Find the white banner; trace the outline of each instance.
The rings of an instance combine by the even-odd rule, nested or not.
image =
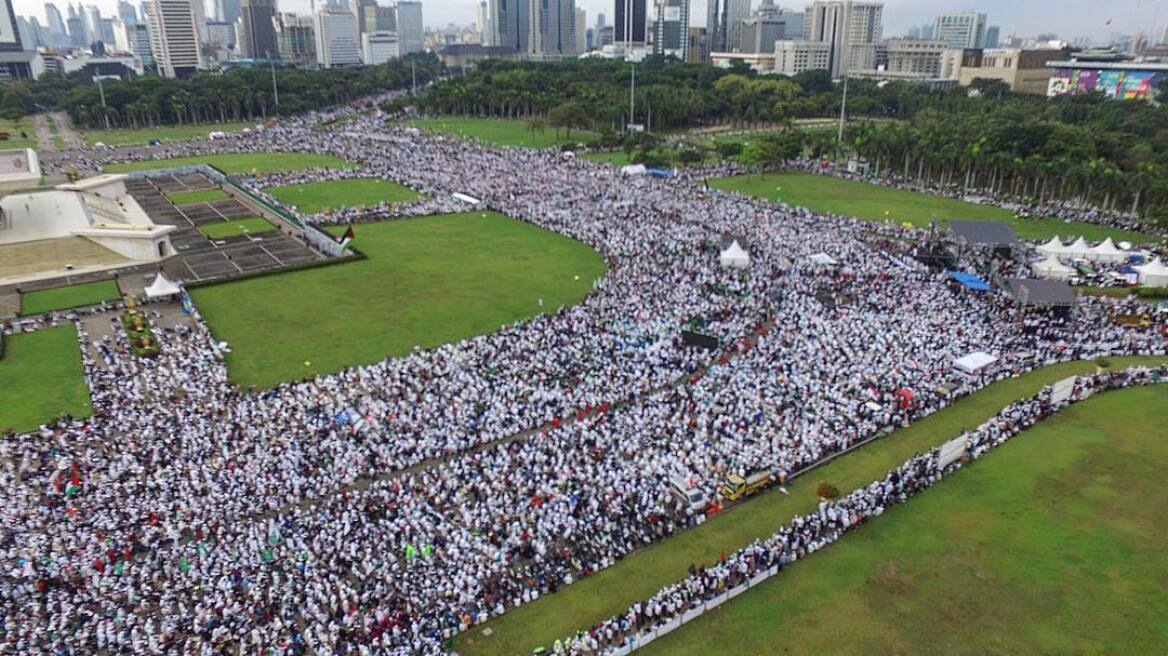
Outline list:
[[[939,459],[939,466],[943,468],[960,459],[964,452],[968,442],[968,436],[965,434],[946,442],[940,447],[938,459]]]
[[[1069,399],[1078,376],[1071,376],[1055,382],[1052,387],[1051,403],[1057,404]]]

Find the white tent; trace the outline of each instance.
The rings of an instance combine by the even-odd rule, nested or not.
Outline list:
[[[624,175],[646,175],[647,169],[643,164],[636,164],[634,165],[625,165],[620,168],[620,173]]]
[[[1067,280],[1073,276],[1075,272],[1073,268],[1063,264],[1058,259],[1054,254],[1050,254],[1043,260],[1031,264],[1032,271],[1036,277],[1057,280]]]
[[[954,361],[954,368],[963,373],[972,375],[979,373],[992,364],[998,361],[998,358],[985,352],[977,351],[968,354]]]
[[[839,262],[826,253],[821,252],[811,255],[809,258],[812,262],[818,265],[834,265]]]
[[[723,267],[732,268],[747,268],[751,262],[748,254],[739,244],[735,239],[730,246],[721,252],[720,257],[720,262]]]
[[[1139,281],[1141,285],[1153,287],[1168,286],[1168,267],[1158,257],[1145,264],[1141,265],[1137,265],[1133,267],[1139,274]]]
[[[148,298],[156,298],[168,296],[180,293],[181,289],[177,284],[169,280],[159,271],[154,280],[144,291]]]
[[[1070,245],[1065,247],[1062,253],[1063,255],[1075,257],[1087,257],[1091,254],[1091,249],[1083,237],[1080,237]]]
[[[1111,237],[1107,237],[1103,242],[1092,248],[1088,257],[1095,261],[1110,263],[1118,263],[1127,260],[1127,254],[1115,245]]]
[[[1054,254],[1060,254],[1064,252],[1065,248],[1060,238],[1057,235],[1052,237],[1049,241],[1035,248],[1041,254],[1047,255]]]

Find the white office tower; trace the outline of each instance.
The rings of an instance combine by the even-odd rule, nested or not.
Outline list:
[[[191,0],[151,0],[148,6],[150,33],[149,37],[151,50],[160,76],[171,78],[188,76],[194,73],[201,65],[198,34],[196,29],[195,14]]]
[[[424,48],[423,41],[423,26],[422,3],[415,0],[400,0],[396,5],[396,22],[401,54],[406,54],[423,52]]]
[[[579,54],[587,52],[588,48],[587,43],[587,32],[586,11],[578,6],[575,10],[575,20],[574,24],[576,37],[575,52]]]
[[[947,41],[951,49],[977,49],[986,47],[987,16],[983,13],[971,12],[940,14],[935,20],[933,38]]]
[[[490,16],[490,8],[487,0],[481,0],[476,6],[476,20],[475,25],[481,44],[485,46],[489,46],[491,37]]]
[[[398,36],[396,32],[388,31],[380,31],[376,32],[367,32],[362,35],[362,46],[363,60],[366,65],[377,65],[385,63],[400,56]]]
[[[357,66],[361,65],[361,55],[358,34],[358,25],[356,16],[349,11],[327,7],[317,12],[315,28],[317,61],[321,68],[333,68]]]
[[[689,0],[657,0],[655,6],[656,18],[654,24],[653,53],[666,56],[672,56],[685,61],[688,49],[689,11]]]
[[[129,23],[118,20],[115,24],[115,46],[118,51],[132,54],[140,59],[145,68],[153,69],[155,64],[150,45],[149,26],[141,23]]]
[[[854,2],[850,0],[817,0],[805,10],[804,27],[804,40],[829,44],[828,69],[834,78],[841,77],[851,70],[869,70],[875,68],[877,47],[882,37],[882,3],[866,2]]]

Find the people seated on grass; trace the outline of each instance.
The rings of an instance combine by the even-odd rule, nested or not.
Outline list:
[[[313,130],[311,118],[293,119],[251,137],[164,148],[169,153],[289,150],[332,154],[434,198],[465,192],[501,212],[588,243],[609,259],[610,273],[584,302],[480,337],[267,390],[236,389],[206,324],[157,331],[159,357],[138,359],[116,330],[103,339],[81,335],[98,356],[84,362],[95,415],[4,440],[4,484],[0,486],[0,608],[5,640],[18,653],[211,653],[233,644],[244,654],[270,649],[288,653],[437,653],[455,632],[575,582],[699,520],[673,502],[669,481],[680,476],[712,498],[726,475],[765,469],[792,472],[894,427],[935,412],[966,392],[1044,364],[1107,354],[1164,354],[1163,317],[1146,327],[1121,327],[1108,320],[1116,301],[1087,299],[1072,317],[1021,320],[1017,307],[1001,295],[964,293],[911,259],[902,231],[653,179],[618,177],[607,167],[525,149],[499,150],[392,126],[371,115],[353,117],[342,130]],[[953,396],[933,391],[953,379],[952,361],[976,349],[1000,358],[992,371],[963,381]],[[746,270],[721,268],[716,244],[725,233],[745,237],[752,261]],[[679,332],[694,323],[724,346],[714,353],[685,345]],[[839,266],[816,265],[809,256],[826,252]]]

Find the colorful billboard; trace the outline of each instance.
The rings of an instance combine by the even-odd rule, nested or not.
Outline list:
[[[1048,83],[1047,97],[1068,94],[1074,95],[1093,92],[1100,92],[1112,99],[1147,99],[1151,97],[1161,81],[1168,78],[1168,71],[1131,69],[1061,67],[1055,69]]]

